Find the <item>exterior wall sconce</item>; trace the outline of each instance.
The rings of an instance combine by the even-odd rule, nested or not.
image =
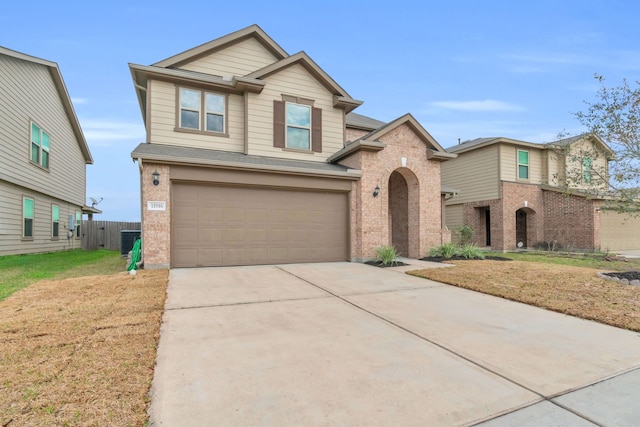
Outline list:
[[[159,185],[159,177],[160,175],[157,170],[155,170],[152,175],[153,179],[153,185],[155,186]]]
[[[373,195],[373,197],[377,197],[378,196],[380,191],[380,187],[377,185],[374,190]]]

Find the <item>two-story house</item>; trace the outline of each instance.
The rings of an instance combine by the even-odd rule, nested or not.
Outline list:
[[[86,176],[86,165],[94,163],[57,64],[52,62],[0,47],[0,147],[2,151],[0,158],[0,255],[46,252],[80,247],[81,228],[73,226],[80,223],[83,213],[97,213],[101,212],[85,206]]]
[[[453,231],[464,225],[473,227],[473,243],[496,250],[509,250],[539,246],[545,248],[561,247],[585,250],[614,249],[638,249],[639,236],[632,218],[626,218],[605,209],[608,189],[608,162],[614,158],[614,152],[596,135],[586,134],[544,144],[531,143],[502,137],[474,139],[449,148],[448,152],[458,154],[457,158],[442,165],[442,184],[456,189],[457,194],[446,201],[446,226]]]
[[[427,254],[430,248],[451,238],[443,226],[440,163],[456,156],[446,152],[409,113],[388,124],[350,112],[361,105],[304,52],[290,55],[258,26],[254,25],[147,66],[129,64],[146,128],[146,140],[131,152],[141,172],[143,262],[146,267],[184,267],[359,260],[375,257],[376,246],[394,244],[403,256],[418,258]]]

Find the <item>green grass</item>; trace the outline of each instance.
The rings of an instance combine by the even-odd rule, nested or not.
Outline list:
[[[43,279],[61,279],[73,277],[96,275],[107,275],[126,270],[126,259],[120,257],[120,253],[116,251],[99,250],[95,251],[88,251],[80,249],[73,250],[40,254],[0,256],[0,302],[15,292]]]
[[[628,259],[627,261],[617,260],[607,260],[606,254],[592,253],[568,253],[556,252],[534,251],[528,251],[524,252],[509,252],[505,253],[499,252],[488,252],[484,254],[503,257],[521,261],[562,265],[566,265],[614,271],[619,271],[640,270],[640,259]],[[608,259],[616,259],[615,255],[611,254]]]

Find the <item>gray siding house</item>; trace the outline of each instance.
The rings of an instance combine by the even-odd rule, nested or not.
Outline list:
[[[85,205],[86,195],[86,165],[93,161],[57,64],[5,48],[0,48],[0,255],[46,252],[80,247],[80,228],[73,228],[74,223],[78,224],[84,213],[100,213]]]

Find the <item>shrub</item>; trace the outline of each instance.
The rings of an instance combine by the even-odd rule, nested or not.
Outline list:
[[[458,248],[458,255],[464,258],[469,259],[484,259],[485,257],[482,251],[474,244],[465,244]]]
[[[397,258],[399,254],[394,246],[382,245],[376,248],[376,253],[379,259],[383,264],[387,265],[397,263]]]
[[[460,244],[463,245],[467,244],[471,241],[473,233],[473,228],[469,225],[462,225],[464,226],[459,226],[456,231],[460,236]]]
[[[441,245],[430,250],[430,256],[435,257],[441,257],[447,259],[452,258],[456,253],[458,248],[453,242],[449,242]]]

